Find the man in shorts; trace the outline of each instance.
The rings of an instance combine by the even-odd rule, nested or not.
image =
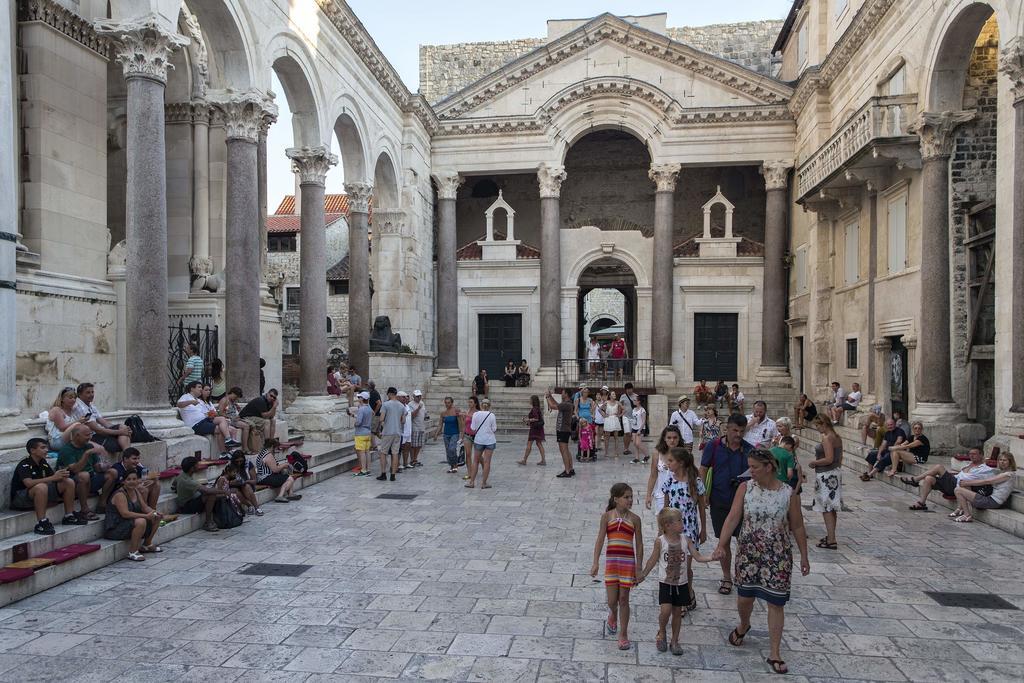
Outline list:
[[[203,513],[205,519],[203,530],[210,532],[220,531],[212,516],[214,506],[218,497],[227,495],[229,491],[203,485],[196,481],[193,474],[199,461],[195,456],[187,456],[180,462],[181,473],[172,481],[172,489],[176,492],[177,506],[177,511],[182,514],[194,514]]]
[[[560,454],[563,461],[563,472],[555,476],[559,478],[566,478],[575,476],[571,455],[569,451],[569,446],[572,430],[572,420],[574,408],[568,389],[563,388],[561,394],[561,400],[556,403],[549,389],[545,394],[546,403],[549,409],[557,412],[556,425],[556,438]]]
[[[47,462],[48,445],[46,440],[41,438],[31,438],[26,444],[28,456],[19,462],[15,468],[12,480],[10,507],[15,510],[34,510],[37,520],[34,532],[41,535],[53,535],[57,532],[47,517],[47,507],[63,501],[65,514],[61,522],[65,525],[85,525],[87,521],[74,513],[75,483],[69,478],[69,471],[63,468],[54,471]]]
[[[393,387],[388,387],[386,394],[388,400],[383,403],[380,410],[381,436],[378,449],[382,473],[376,478],[380,481],[388,481],[388,459],[390,455],[390,480],[395,481],[398,470],[400,454],[402,431],[405,419],[405,405],[397,399],[398,391]]]
[[[914,510],[922,510],[927,509],[926,503],[931,491],[936,488],[946,497],[952,499],[956,487],[963,483],[987,478],[999,474],[997,470],[985,464],[983,453],[980,448],[972,448],[969,452],[970,464],[965,467],[955,474],[947,471],[943,465],[937,465],[930,468],[924,473],[913,477],[903,477],[902,481],[911,486],[920,488],[919,500],[910,508]]]
[[[68,470],[76,485],[80,506],[79,517],[88,520],[98,519],[98,515],[90,511],[87,498],[100,492],[106,479],[105,471],[108,466],[100,458],[105,452],[103,448],[90,442],[91,430],[85,424],[73,426],[68,444],[64,444],[58,453],[57,468]]]
[[[427,416],[427,410],[423,395],[421,390],[417,389],[413,391],[413,397],[411,403],[409,404],[411,421],[411,460],[410,467],[421,467],[423,463],[419,461],[419,454],[424,444],[426,427],[425,423]]]
[[[259,452],[265,440],[275,438],[276,424],[276,414],[279,406],[278,393],[277,389],[271,389],[264,395],[260,395],[246,403],[239,414],[239,418],[245,421],[250,427],[250,439],[251,445],[246,446],[249,452]]]
[[[747,457],[754,447],[743,439],[747,424],[747,418],[741,413],[732,413],[729,418],[722,438],[713,440],[706,445],[701,460],[698,477],[705,479],[709,467],[712,471],[712,484],[709,494],[711,519],[716,538],[720,538],[724,523],[731,509],[741,478],[748,468]],[[725,552],[721,559],[722,577],[718,592],[725,595],[732,593],[731,561],[732,557],[731,544],[727,544]],[[740,524],[733,532],[734,537],[738,536]]]
[[[639,397],[635,392],[633,383],[626,381],[623,393],[619,399],[621,406],[621,416],[623,447],[623,455],[630,455],[631,451],[629,447],[633,437],[632,417],[634,408],[640,404]]]
[[[402,461],[398,468],[398,472],[402,472],[406,469],[411,469],[409,460],[411,447],[412,433],[412,424],[410,400],[409,394],[404,391],[399,391],[397,395],[398,401],[402,403],[405,411],[404,418],[402,425],[402,432],[400,450]]]

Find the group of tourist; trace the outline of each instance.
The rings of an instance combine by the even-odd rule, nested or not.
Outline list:
[[[602,344],[596,336],[592,336],[587,347],[587,365],[588,375],[591,381],[596,381],[600,377],[601,381],[606,381],[610,371],[615,382],[630,374],[630,355],[628,345],[622,335],[617,333],[608,343]]]

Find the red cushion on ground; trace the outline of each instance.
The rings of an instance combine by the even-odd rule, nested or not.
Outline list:
[[[181,473],[181,469],[176,467],[162,471],[158,474],[158,478],[162,480],[175,477]]]
[[[60,564],[71,560],[77,558],[80,554],[76,552],[68,552],[62,549],[39,554],[37,557],[49,559],[53,560],[53,564]]]
[[[88,554],[100,550],[101,546],[97,544],[72,544],[57,550],[61,551],[68,552],[75,552],[80,555]]]
[[[2,568],[0,571],[0,584],[12,583],[21,580],[30,576],[35,572],[30,569],[10,569]]]

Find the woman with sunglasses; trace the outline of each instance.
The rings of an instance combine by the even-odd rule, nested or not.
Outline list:
[[[76,420],[72,416],[77,397],[77,391],[72,387],[64,387],[48,411],[45,426],[51,452],[58,450],[70,440],[70,433],[73,427],[79,424],[85,424],[88,420],[87,416]]]

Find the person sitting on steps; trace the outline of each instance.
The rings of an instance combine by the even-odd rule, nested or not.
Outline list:
[[[272,488],[278,489],[274,502],[279,503],[286,503],[299,500],[303,497],[299,494],[293,494],[294,479],[291,475],[291,468],[287,461],[279,463],[276,459],[275,452],[279,443],[277,439],[267,439],[256,460],[257,483]]]
[[[180,463],[181,473],[172,481],[172,489],[176,492],[178,512],[182,514],[196,514],[203,512],[205,520],[203,530],[216,533],[219,529],[213,519],[212,514],[217,499],[225,495],[225,492],[199,483],[193,476],[199,461],[195,456],[187,456]]]
[[[1012,494],[1016,481],[1016,472],[1017,468],[1015,460],[1010,452],[1003,452],[998,457],[997,461],[998,473],[984,479],[962,482],[954,491],[958,504],[958,509],[954,512],[963,512],[960,516],[954,518],[956,522],[965,523],[973,522],[974,509],[996,509],[1004,507]],[[991,493],[984,493],[979,489],[984,486],[992,487]]]
[[[935,465],[924,473],[916,476],[905,476],[900,479],[906,485],[920,488],[919,500],[908,509],[921,512],[927,509],[927,499],[934,487],[948,497],[954,497],[956,488],[963,483],[986,478],[996,473],[994,469],[985,464],[982,451],[978,448],[972,448],[969,452],[970,464],[965,467],[955,474],[947,471],[943,465]]]
[[[74,513],[75,485],[67,469],[53,470],[47,461],[47,440],[40,438],[31,438],[26,444],[27,457],[20,461],[15,468],[12,480],[10,506],[14,510],[34,510],[37,520],[34,532],[41,535],[53,535],[57,532],[47,517],[47,507],[63,501],[65,514],[61,523],[65,525],[87,525],[86,519]]]
[[[890,447],[889,451],[892,461],[891,469],[885,473],[890,477],[894,477],[902,464],[923,464],[927,462],[930,452],[930,443],[928,439],[923,433],[923,422],[915,421],[911,428],[910,440]]]
[[[871,465],[870,470],[860,476],[861,481],[870,481],[874,475],[882,471],[893,462],[889,449],[905,441],[905,435],[896,425],[894,419],[889,419],[886,423],[886,432],[880,448],[870,450],[865,460]]]

